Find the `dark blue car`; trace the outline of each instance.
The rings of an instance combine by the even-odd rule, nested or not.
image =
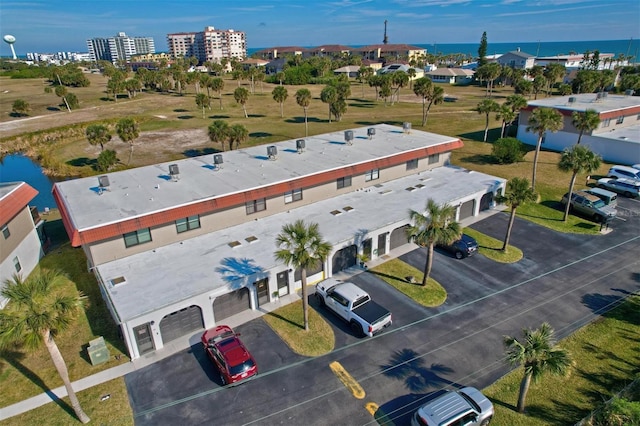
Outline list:
[[[457,259],[461,259],[472,255],[476,253],[478,249],[478,244],[476,240],[468,235],[462,234],[461,238],[449,245],[438,245],[443,249],[453,254]]]

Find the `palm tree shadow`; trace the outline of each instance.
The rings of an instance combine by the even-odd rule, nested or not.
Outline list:
[[[77,418],[73,408],[67,403],[52,392],[52,391],[42,380],[36,373],[20,362],[25,357],[24,353],[15,351],[4,351],[0,353],[4,359],[23,375],[30,381],[42,389],[47,396],[75,420]]]
[[[430,387],[454,386],[459,386],[443,376],[454,372],[454,370],[441,364],[431,364],[431,366],[425,366],[425,361],[423,357],[411,349],[406,348],[401,350],[394,352],[389,363],[385,365],[380,366],[383,374],[388,377],[404,380],[406,388],[411,392],[415,393],[424,391]]]

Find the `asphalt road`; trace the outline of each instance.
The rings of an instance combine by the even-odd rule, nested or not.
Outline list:
[[[629,294],[640,290],[640,200],[619,197],[619,217],[611,225],[613,231],[605,235],[592,236],[559,234],[524,220],[516,219],[510,243],[521,248],[526,256],[516,264],[498,264],[480,255],[461,260],[437,251],[431,275],[447,289],[448,299],[438,308],[423,308],[388,286],[371,273],[361,273],[351,280],[367,290],[375,300],[393,312],[394,325],[374,338],[357,339],[347,327],[325,309],[319,311],[333,325],[336,336],[336,350],[328,355],[311,359],[293,354],[260,318],[236,328],[260,365],[260,375],[255,379],[236,387],[222,389],[211,364],[198,345],[125,377],[137,425],[213,424],[226,425],[321,425],[334,424],[357,425],[376,424],[383,414],[397,425],[407,425],[412,413],[427,397],[447,386],[474,386],[482,388],[492,383],[511,369],[503,360],[503,335],[519,336],[522,327],[537,327],[546,320],[553,326],[558,338],[566,337],[613,306]],[[330,370],[329,364],[337,360],[367,393],[364,399],[356,399]],[[506,230],[508,215],[498,214],[473,225],[474,229],[501,240]],[[400,258],[422,270],[425,259],[424,249],[416,249]]]

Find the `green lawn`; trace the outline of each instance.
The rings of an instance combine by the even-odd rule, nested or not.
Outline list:
[[[447,295],[446,290],[436,281],[430,277],[427,282],[427,286],[422,287],[421,282],[424,275],[423,272],[404,262],[399,259],[391,259],[375,267],[368,270],[368,272],[374,274],[421,305],[428,307],[433,307],[438,306],[445,302]],[[406,277],[414,277],[415,281],[414,283],[408,281]]]
[[[545,376],[540,382],[532,384],[527,397],[525,414],[520,414],[514,409],[517,402],[520,381],[523,373],[522,366],[482,391],[493,401],[496,414],[492,422],[492,426],[530,426],[573,425],[636,378],[640,378],[639,340],[640,332],[640,296],[636,296],[630,298],[621,306],[603,315],[601,319],[587,326],[560,342],[561,346],[569,351],[575,364],[567,377]]]
[[[304,327],[302,303],[301,300],[282,307],[263,316],[265,321],[294,352],[301,355],[310,357],[323,355],[330,352],[334,349],[335,339],[332,328],[313,308],[309,307],[309,330],[305,332]]]

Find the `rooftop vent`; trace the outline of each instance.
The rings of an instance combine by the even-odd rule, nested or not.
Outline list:
[[[108,176],[104,175],[98,177],[99,184],[99,188],[98,193],[100,196],[105,191],[109,191],[110,184]]]
[[[169,173],[173,181],[178,181],[179,179],[179,168],[177,164],[171,164],[173,165],[169,165]]]
[[[344,132],[344,138],[347,144],[351,145],[353,144],[354,134],[352,130],[348,130]]]
[[[223,164],[223,156],[220,154],[216,154],[213,156],[214,168],[217,170],[221,169]]]
[[[271,146],[267,146],[267,154],[269,159],[272,160],[276,160],[277,158],[277,147],[272,145]]]
[[[629,90],[625,90],[625,96],[633,96],[634,92],[634,90],[632,89],[627,89]]]
[[[603,92],[598,92],[596,95],[596,101],[601,100],[604,96],[603,97]]]
[[[374,128],[368,128],[367,133],[369,139],[371,140],[375,134],[376,133],[376,129]]]
[[[577,99],[575,98],[577,97],[569,97],[568,99],[568,103],[571,104],[575,103]]]
[[[303,139],[298,139],[296,142],[296,146],[298,154],[302,154],[305,148],[305,140]]]
[[[403,132],[406,133],[410,133],[411,131],[411,123],[409,122],[404,122],[403,125]]]

